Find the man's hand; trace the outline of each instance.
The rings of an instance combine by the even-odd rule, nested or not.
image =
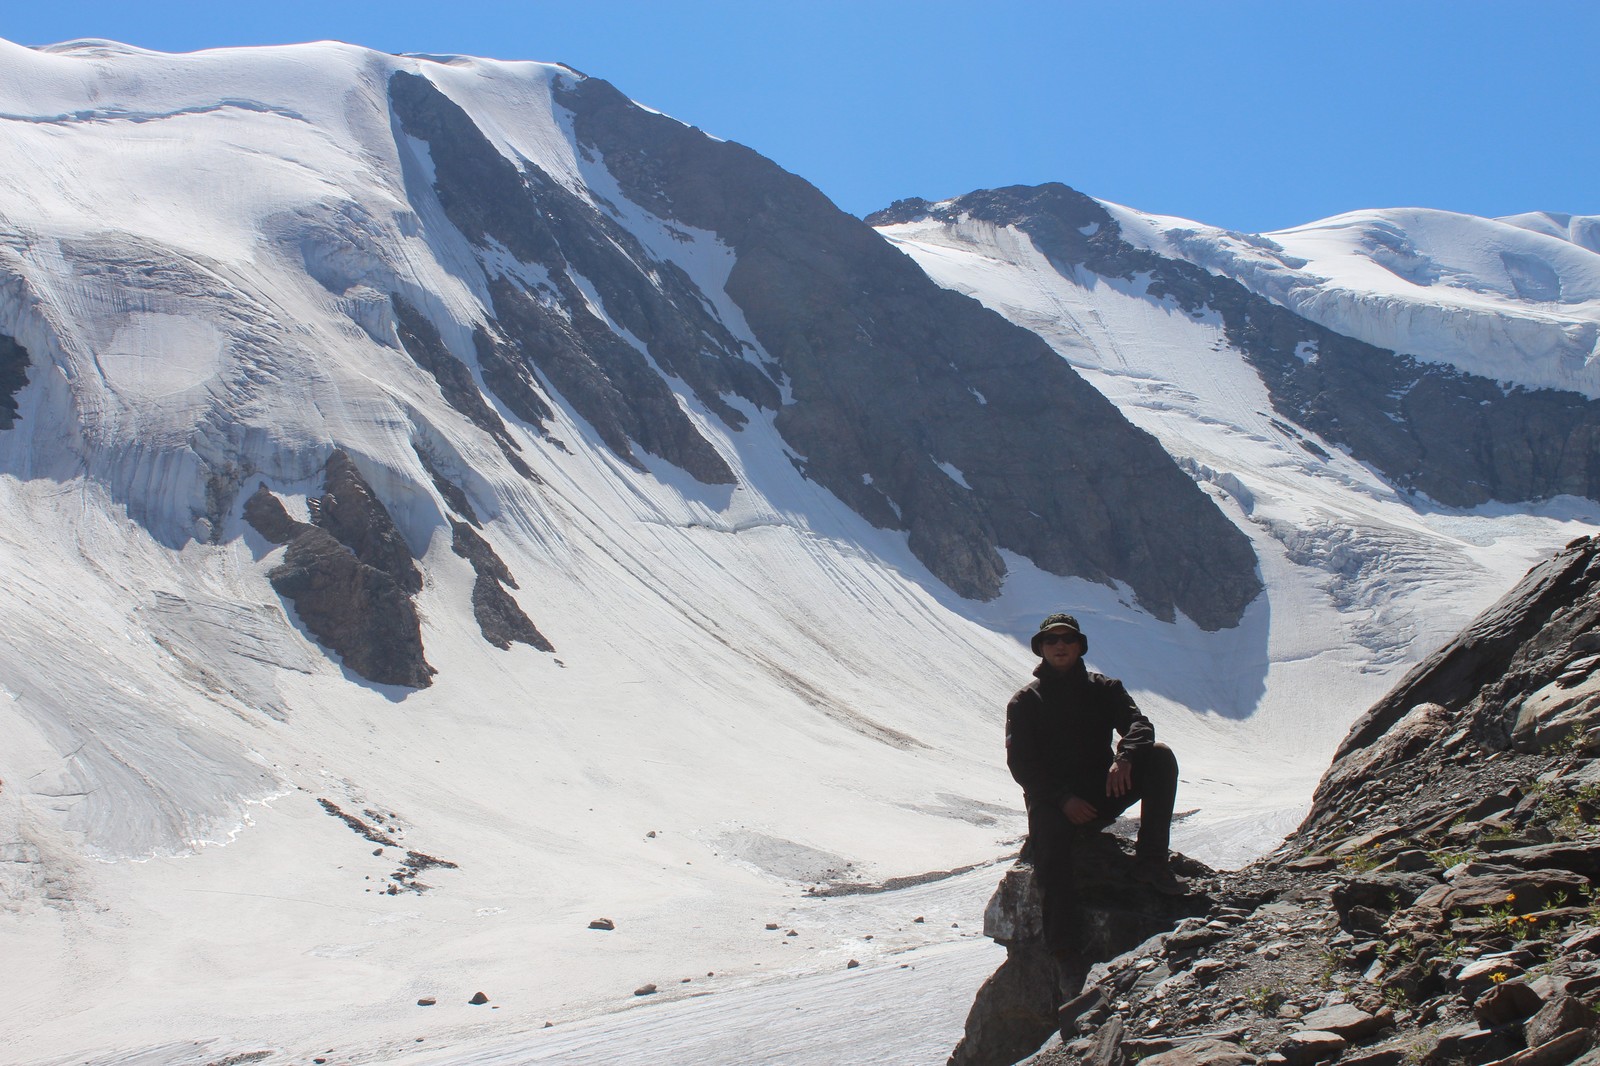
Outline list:
[[[1130,762],[1119,759],[1113,763],[1108,773],[1106,785],[1106,793],[1108,797],[1118,798],[1127,794],[1132,786],[1132,771]]]
[[[1082,826],[1100,817],[1098,810],[1086,801],[1076,796],[1070,796],[1061,802],[1061,809],[1063,813],[1072,824]]]

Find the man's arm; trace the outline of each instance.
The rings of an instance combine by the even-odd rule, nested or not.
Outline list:
[[[1023,789],[1030,801],[1059,806],[1067,793],[1058,771],[1053,771],[1045,757],[1038,724],[1038,697],[1031,689],[1023,689],[1013,697],[1007,707],[1006,722],[1006,755],[1008,767],[1013,777]]]
[[[1121,737],[1115,750],[1118,762],[1125,761],[1125,757],[1139,750],[1151,747],[1155,744],[1155,732],[1153,724],[1138,708],[1120,680],[1108,679],[1108,695],[1113,711],[1113,725]]]

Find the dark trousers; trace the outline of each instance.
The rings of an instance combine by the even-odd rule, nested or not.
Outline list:
[[[1097,782],[1093,794],[1079,795],[1097,809],[1104,820],[1082,827],[1073,825],[1056,805],[1028,803],[1029,830],[1028,853],[1034,867],[1042,899],[1044,935],[1048,949],[1058,952],[1072,948],[1071,913],[1071,888],[1074,877],[1074,844],[1083,834],[1099,830],[1137,802],[1142,806],[1135,854],[1142,860],[1166,862],[1179,773],[1176,757],[1168,746],[1159,743],[1131,754],[1132,784],[1128,793],[1116,798],[1104,796],[1104,779]]]

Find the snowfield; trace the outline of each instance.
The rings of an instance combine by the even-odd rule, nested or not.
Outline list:
[[[1293,828],[1347,723],[1553,547],[1594,528],[1595,505],[1571,499],[1466,512],[1429,508],[1343,456],[1315,463],[1219,330],[1128,287],[1058,275],[1015,230],[908,224],[884,233],[937,279],[1036,331],[1190,470],[1256,545],[1267,590],[1234,631],[1157,622],[1120,589],[1047,575],[1014,556],[1003,595],[985,604],[961,599],[926,572],[897,533],[876,529],[798,473],[767,412],[734,433],[677,384],[680,402],[736,473],[737,486],[708,487],[650,456],[634,470],[559,402],[550,439],[499,411],[539,483],[523,478],[395,344],[387,294],[413,296],[469,366],[490,275],[433,200],[406,192],[431,161],[391,123],[385,87],[393,70],[423,73],[468,112],[511,160],[531,160],[579,195],[604,197],[648,249],[684,268],[734,335],[760,349],[724,288],[732,252],[625,201],[601,160],[582,156],[550,87],[576,74],[554,65],[384,55],[333,43],[165,56],[98,40],[33,50],[0,42],[0,147],[23,165],[0,172],[0,329],[33,355],[18,422],[0,441],[0,929],[9,1062],[189,1064],[270,1050],[275,1061],[761,1063],[942,1063],[1000,950],[980,935],[982,906],[1026,826],[1002,748],[1003,705],[1034,665],[1026,640],[1044,614],[1067,607],[1084,622],[1092,667],[1123,678],[1184,766],[1174,846],[1220,866],[1246,862]],[[1589,238],[1435,212],[1378,212],[1269,236],[1279,253],[1217,231],[1181,239],[1152,221],[1147,240],[1228,264],[1267,293],[1273,256],[1302,258],[1329,281],[1268,293],[1318,320],[1395,333],[1428,357],[1502,362],[1504,380],[1587,383],[1600,283]],[[263,482],[304,519],[331,442],[348,450],[396,521],[426,577],[419,603],[434,685],[417,691],[364,682],[314,641],[265,578],[284,554],[241,520],[242,499]],[[472,567],[457,555],[419,446],[461,481],[553,654],[487,645],[471,616]],[[1429,270],[1377,287],[1373,240],[1398,225],[1450,299],[1426,306],[1401,299]],[[250,473],[224,509],[206,476],[226,462]]]
[[[1600,398],[1600,257],[1596,248],[1600,219],[1536,213],[1495,220],[1420,207],[1352,212],[1289,229],[1260,235],[1242,234],[1106,204],[1132,243],[1236,280],[1252,291],[1334,331],[1406,355],[1445,364],[1512,386],[1561,389]]]

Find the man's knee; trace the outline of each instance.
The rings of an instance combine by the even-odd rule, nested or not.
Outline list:
[[[1147,792],[1169,792],[1178,790],[1178,755],[1174,755],[1172,749],[1164,744],[1156,743],[1133,756],[1133,784],[1141,795]]]
[[[1164,743],[1157,742],[1148,748],[1136,753],[1132,760],[1135,773],[1148,782],[1168,780],[1175,783],[1180,775],[1175,753]]]

